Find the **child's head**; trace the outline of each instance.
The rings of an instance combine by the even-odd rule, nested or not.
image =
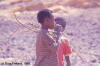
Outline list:
[[[39,11],[37,15],[37,19],[39,23],[43,26],[45,26],[51,29],[54,28],[54,20],[55,22],[54,17],[52,14],[52,11],[47,9],[42,9],[44,10]]]
[[[57,17],[55,20],[56,24],[58,24],[62,26],[62,31],[64,31],[66,26],[66,22],[64,18],[62,17]]]

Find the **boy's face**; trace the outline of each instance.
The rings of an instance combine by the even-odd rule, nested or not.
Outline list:
[[[44,23],[48,28],[53,29],[55,25],[55,23],[54,16],[52,14],[51,18],[46,18],[44,22]]]
[[[56,24],[58,24],[62,26],[62,31],[63,32],[65,28],[63,27],[62,24],[64,22],[56,22]]]

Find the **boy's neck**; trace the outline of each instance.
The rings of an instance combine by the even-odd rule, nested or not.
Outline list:
[[[43,25],[42,24],[42,29],[44,29],[48,30],[48,27]]]

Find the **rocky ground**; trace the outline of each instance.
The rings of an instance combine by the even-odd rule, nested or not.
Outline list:
[[[33,7],[32,11],[30,8],[30,11],[27,11],[27,9],[22,12],[16,12],[16,18],[15,16],[12,11],[13,11],[18,8],[28,4],[36,3],[37,2],[36,0],[29,2],[26,0],[28,2],[14,2],[12,3],[13,0],[0,0],[0,64],[1,64],[0,66],[34,66],[35,54],[35,45],[36,35],[40,27],[36,19],[36,16],[38,9],[33,10],[35,9]],[[78,5],[74,3],[74,5],[71,5],[67,4],[67,6],[61,4],[64,2],[60,3],[57,3],[61,6],[59,6],[56,4],[48,8],[52,9],[57,7],[59,9],[57,9],[58,11],[54,13],[54,15],[55,17],[60,16],[64,17],[66,20],[67,24],[65,32],[67,34],[71,37],[70,40],[70,44],[71,46],[76,52],[71,55],[70,57],[72,65],[73,66],[100,66],[100,44],[99,46],[100,40],[100,13],[99,0],[95,0],[95,2],[92,0],[89,2],[89,0],[82,0],[81,5]],[[19,64],[10,64],[12,65],[8,64],[2,65],[2,62],[13,62],[23,63],[23,65]],[[85,5],[85,9],[82,4],[87,2],[92,5],[91,8],[89,5],[89,7]],[[45,3],[50,1],[51,3],[51,0],[46,1],[44,2],[41,0],[41,2]],[[94,3],[98,3],[97,7],[96,4],[94,7],[92,4]],[[30,64],[26,65],[25,62],[30,62]],[[20,22],[19,22],[15,19],[17,18]],[[77,0],[77,3],[81,1]],[[55,2],[57,1],[59,0],[55,0]],[[91,4],[91,1],[93,3]],[[36,4],[40,5],[38,3]],[[77,6],[74,6],[75,5]],[[11,59],[8,59],[9,58]]]

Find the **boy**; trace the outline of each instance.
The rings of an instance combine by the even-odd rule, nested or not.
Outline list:
[[[41,28],[37,36],[36,45],[36,59],[35,66],[58,66],[57,53],[56,54],[58,46],[57,42],[58,41],[53,38],[56,38],[57,40],[57,36],[52,35],[55,33],[51,32],[53,31],[49,32],[49,29],[54,29],[55,23],[54,24],[55,19],[54,21],[54,16],[53,16],[51,11],[47,9],[42,9],[44,10],[39,11],[37,15],[37,19],[40,24],[41,24]]]
[[[69,56],[71,53],[71,49],[68,43],[68,41],[66,37],[65,36],[64,34],[63,36],[63,31],[65,30],[66,22],[62,17],[59,17],[55,19],[57,25],[58,24],[62,26],[62,32],[61,30],[62,33],[60,37],[59,36],[59,41],[60,45],[58,49],[57,54],[58,58],[59,66],[64,66],[64,58],[63,60],[64,57],[62,56],[65,56],[65,61],[66,59],[67,65],[65,66],[71,66],[70,59],[69,61]],[[57,28],[56,30],[58,30]]]

